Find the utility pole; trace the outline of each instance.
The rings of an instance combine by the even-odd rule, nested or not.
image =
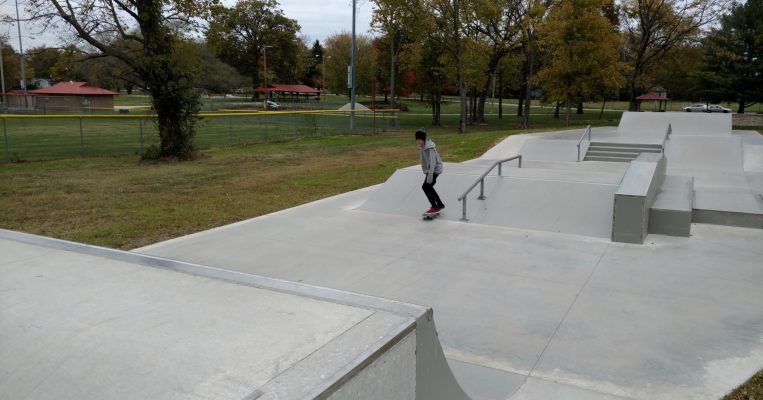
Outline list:
[[[15,0],[15,5],[17,17],[17,26],[19,38],[20,61],[21,69],[21,87],[23,92],[25,107],[25,111],[28,107],[28,101],[26,81],[25,64],[23,49],[21,32],[20,23],[20,18],[18,4],[18,0]]]
[[[6,91],[5,87],[4,74],[4,61],[2,53],[2,49],[4,45],[4,38],[0,37],[0,79],[1,91],[0,93],[4,94]],[[3,105],[5,105],[5,101],[4,98],[2,99]]]
[[[356,6],[357,0],[353,0],[352,5],[352,40],[351,73],[351,80],[350,119],[350,129],[353,130],[355,126],[355,106],[356,84]]]
[[[263,51],[264,65],[264,87],[266,91],[265,92],[264,109],[267,110],[268,106],[268,101],[270,96],[270,92],[268,90],[268,82],[267,59],[267,49],[273,46],[263,46],[262,53]]]

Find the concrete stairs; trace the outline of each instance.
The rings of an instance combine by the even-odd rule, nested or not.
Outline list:
[[[598,161],[621,162],[629,162],[636,158],[640,153],[661,153],[663,147],[658,144],[617,143],[599,142],[591,142],[585,156],[584,161]]]

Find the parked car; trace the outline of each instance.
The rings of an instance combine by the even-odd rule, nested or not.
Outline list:
[[[707,106],[704,104],[694,104],[684,108],[682,109],[686,112],[707,112]]]
[[[732,110],[728,108],[723,107],[720,105],[710,105],[708,108],[707,112],[714,113],[730,113]]]
[[[278,103],[274,101],[268,100],[267,99],[266,108],[270,110],[278,110],[282,109],[282,106]]]

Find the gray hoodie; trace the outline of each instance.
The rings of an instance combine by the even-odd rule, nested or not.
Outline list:
[[[433,179],[433,174],[441,174],[443,170],[443,163],[436,149],[435,143],[427,138],[423,145],[419,146],[419,150],[422,170],[427,175],[426,180],[427,183],[432,183]]]

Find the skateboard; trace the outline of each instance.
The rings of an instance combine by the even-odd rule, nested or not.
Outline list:
[[[436,213],[430,214],[426,214],[426,213],[422,215],[423,220],[425,220],[429,221],[434,219],[440,215],[440,211]]]

